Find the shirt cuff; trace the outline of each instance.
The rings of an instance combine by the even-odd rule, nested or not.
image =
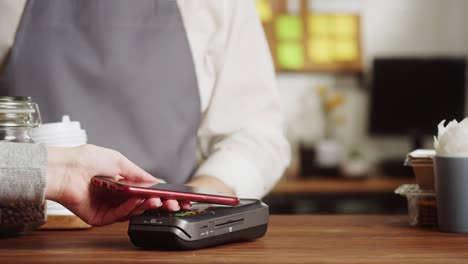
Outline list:
[[[231,151],[219,150],[218,151],[209,156],[209,158],[203,162],[195,174],[195,178],[198,175],[204,175],[214,177],[222,181],[235,192],[238,197],[243,198],[253,198],[258,199],[267,193],[265,185],[258,170],[254,164],[240,155]]]

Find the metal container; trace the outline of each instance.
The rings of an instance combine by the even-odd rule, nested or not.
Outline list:
[[[40,112],[37,104],[31,101],[31,97],[22,97],[0,96],[0,142],[4,141],[24,143],[33,143],[31,136],[32,128],[39,126],[41,123]],[[33,230],[37,227],[45,222],[45,213],[44,204],[40,205],[21,202],[5,204],[0,202],[0,236],[7,236],[25,233]]]

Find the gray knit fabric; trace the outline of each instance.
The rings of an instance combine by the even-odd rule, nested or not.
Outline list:
[[[12,204],[23,203],[28,203],[40,205],[44,202],[45,194],[47,167],[47,149],[45,145],[41,144],[22,143],[0,142],[0,206],[8,206]]]

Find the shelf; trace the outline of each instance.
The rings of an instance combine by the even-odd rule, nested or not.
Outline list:
[[[403,184],[410,184],[415,182],[414,178],[404,177],[386,177],[374,176],[361,179],[337,178],[325,177],[321,177],[290,179],[286,179],[279,182],[272,191],[271,194],[324,194],[351,193],[392,193],[399,186]]]

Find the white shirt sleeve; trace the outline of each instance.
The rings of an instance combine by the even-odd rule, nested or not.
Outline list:
[[[200,146],[203,154],[206,158],[195,175],[206,175],[215,177],[221,180],[234,190],[239,197],[246,198],[260,198],[270,191],[284,171],[290,160],[290,149],[283,130],[283,118],[278,94],[275,85],[274,70],[262,27],[255,11],[254,1],[225,1],[231,5],[228,12],[223,12],[224,18],[229,17],[223,31],[219,34],[225,34],[223,45],[219,45],[220,50],[214,52],[221,55],[215,66],[216,78],[210,100],[204,114],[199,132]]]
[[[0,0],[0,72],[1,74],[3,64],[10,49],[13,44],[16,33],[26,1],[27,0]]]

